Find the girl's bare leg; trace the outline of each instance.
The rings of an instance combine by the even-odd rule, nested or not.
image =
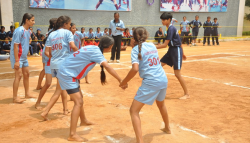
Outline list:
[[[54,105],[57,101],[62,91],[58,80],[57,78],[57,85],[56,90],[52,97],[51,97],[50,101],[46,107],[45,108],[45,109],[41,115],[44,119],[45,121],[50,119],[47,118],[49,112]]]
[[[181,70],[174,70],[175,75],[179,81],[184,91],[184,96],[179,99],[189,99],[190,97],[188,93],[187,87],[185,81],[181,75]]]
[[[144,105],[144,104],[138,101],[134,100],[130,108],[130,114],[134,130],[136,135],[137,143],[143,143],[143,140],[141,128],[141,123],[139,113],[141,109]]]
[[[91,84],[88,80],[88,75],[85,76],[85,81],[87,84]]]
[[[82,107],[80,111],[80,118],[81,122],[80,126],[84,126],[93,125],[95,124],[87,120],[86,116],[85,115],[84,108]],[[83,99],[83,95],[81,91],[81,88],[79,88],[81,96]]]
[[[15,68],[15,78],[13,84],[13,103],[23,103],[25,100],[18,98],[17,95],[20,81],[22,77],[22,70],[20,67],[17,71]]]
[[[157,101],[156,99],[156,102],[162,117],[165,124],[165,128],[161,129],[163,131],[167,133],[167,134],[171,134],[169,123],[169,120],[166,106],[165,105],[164,100],[162,101]]]
[[[29,92],[29,67],[24,67],[22,68],[23,76],[23,82],[25,90],[25,98],[37,98],[35,96],[31,96]]]
[[[41,101],[47,90],[51,85],[52,81],[52,75],[50,74],[46,74],[46,79],[45,84],[42,88],[40,92],[36,103],[35,106],[36,109],[41,109],[40,105]]]
[[[62,90],[61,93],[61,97],[63,105],[63,113],[64,115],[68,115],[70,112],[67,107],[67,94],[66,90]]]
[[[80,115],[81,108],[83,108],[83,100],[81,95],[80,92],[75,93],[71,94],[70,95],[71,99],[74,101],[74,105],[71,116],[70,129],[70,134],[68,138],[69,141],[85,142],[88,140],[84,139],[77,134],[76,135],[76,131],[78,119]]]
[[[42,82],[42,81],[45,75],[45,68],[44,70],[45,65],[43,62],[43,69],[40,73],[38,81],[38,86],[37,84],[36,90],[38,90],[42,89],[42,84],[41,86]]]

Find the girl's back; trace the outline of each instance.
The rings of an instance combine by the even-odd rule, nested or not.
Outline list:
[[[60,64],[61,64],[66,57],[68,57],[68,56],[70,52],[70,48],[69,43],[74,41],[72,33],[68,30],[64,29],[58,29],[50,34],[47,41],[47,47],[51,47],[51,56],[52,54],[51,61],[51,69],[58,69]]]
[[[138,50],[138,45],[133,48],[131,54],[131,56],[132,64],[137,63],[139,64],[139,73],[141,78],[143,78],[143,84],[148,85],[148,86],[161,89],[166,87],[168,81],[165,73],[161,65],[157,50],[154,44],[152,43],[143,42],[142,45],[141,50],[142,60],[139,60],[138,58],[139,48]]]

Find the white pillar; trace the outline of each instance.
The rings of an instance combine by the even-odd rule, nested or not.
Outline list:
[[[1,0],[1,15],[2,25],[5,26],[6,29],[5,30],[6,32],[10,30],[10,26],[13,25],[14,25],[13,17],[13,13],[12,0]]]
[[[237,27],[238,25],[237,30],[237,37],[241,37],[242,36],[243,28],[244,18],[245,12],[244,14],[245,10],[244,12],[245,6],[245,0],[239,0],[239,8],[238,19],[238,23]]]

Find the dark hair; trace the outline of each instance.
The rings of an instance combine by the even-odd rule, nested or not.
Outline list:
[[[168,19],[172,20],[172,16],[173,17],[171,13],[164,12],[160,17],[160,19],[164,20],[168,20]]]
[[[91,28],[89,28],[89,30],[94,30]]]
[[[183,19],[185,17],[186,19],[186,16],[183,16]]]
[[[117,14],[120,15],[118,14],[120,13],[116,12],[115,11],[114,16]]]
[[[70,23],[71,27],[70,29],[76,24],[72,23],[71,24]]]
[[[114,44],[114,39],[112,37],[105,35],[101,37],[98,47],[99,47],[102,53],[103,53],[104,48],[107,48]],[[102,85],[106,84],[106,77],[103,66],[101,66],[101,81]]]
[[[99,27],[97,27],[97,30],[101,28]]]
[[[207,18],[211,18],[209,15]]]
[[[5,26],[1,26],[1,29],[5,28]]]
[[[163,27],[159,27],[159,31],[161,28]]]
[[[55,30],[57,30],[62,27],[65,23],[67,23],[71,21],[71,18],[67,16],[60,16],[57,20],[55,27]]]
[[[214,20],[217,20],[217,18],[214,18]]]
[[[108,29],[109,28],[105,28],[104,31]]]
[[[148,33],[146,29],[143,27],[138,27],[134,30],[133,35],[135,41],[138,45],[139,52],[138,57],[139,60],[142,60],[141,50],[142,46],[142,43],[145,42],[148,37]]]
[[[130,29],[126,28],[125,28],[124,32],[125,32]]]
[[[56,21],[57,23],[57,18],[53,18],[49,20],[50,25],[49,26],[50,29],[55,29]]]
[[[195,18],[200,16],[196,15]]]
[[[86,28],[82,27],[81,30]]]
[[[14,28],[13,24],[12,26],[11,24],[10,29]]]
[[[134,27],[133,27],[132,30],[136,28]]]
[[[24,25],[27,19],[29,20],[34,17],[34,15],[29,13],[25,13],[23,16],[23,17],[21,24],[22,27],[23,23]]]

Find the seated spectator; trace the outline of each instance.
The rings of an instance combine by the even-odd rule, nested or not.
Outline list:
[[[38,38],[36,37],[34,37],[34,40],[32,40],[30,45],[31,47],[32,54],[31,55],[35,56],[39,56],[40,43],[38,43]]]
[[[36,35],[33,31],[33,29],[34,28],[30,27],[31,35],[31,39],[34,40],[35,40]]]
[[[37,30],[36,37],[39,39],[37,40],[41,40],[41,29],[39,27]]]
[[[160,43],[162,39],[164,44],[165,40],[161,26],[159,29],[155,34],[155,40],[159,41],[158,42],[158,46]]]
[[[2,47],[1,50],[1,54],[10,54],[10,49],[11,45],[9,41],[9,39],[10,38],[6,37]]]
[[[125,48],[127,44],[128,41],[128,47],[130,44],[131,38],[130,40],[131,36],[128,28],[125,28],[124,32],[123,33],[123,40],[122,40],[124,44]]]
[[[93,30],[94,29],[90,28],[88,34],[87,32],[86,36],[84,45],[86,46],[89,45],[94,45],[95,43],[93,39],[95,39],[95,34],[94,36]]]
[[[108,36],[112,36],[111,28],[109,28],[109,33],[110,35]]]
[[[2,47],[5,39],[7,36],[5,31],[5,27],[3,26],[1,26],[0,37],[0,46]]]
[[[7,32],[7,36],[9,39],[11,43],[13,35],[15,29],[13,25],[11,26],[10,27],[10,31]]]
[[[135,28],[134,26],[131,31],[130,29],[130,33],[131,37],[133,37],[133,33]]]
[[[45,37],[42,33],[41,35],[41,41],[39,41],[40,44],[43,50],[44,45],[44,41]]]
[[[81,33],[82,33],[84,38],[88,37],[87,36],[87,34],[85,32],[85,28],[83,26],[81,29]]]
[[[105,28],[103,33],[103,37],[105,35],[109,35],[108,28]]]
[[[95,39],[98,39],[94,41],[96,42],[96,45],[99,45],[99,41],[100,39],[103,35],[103,33],[101,31],[100,27],[97,27],[97,31],[95,33]]]

